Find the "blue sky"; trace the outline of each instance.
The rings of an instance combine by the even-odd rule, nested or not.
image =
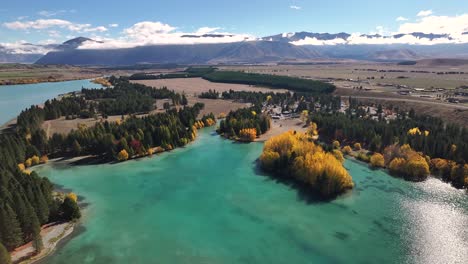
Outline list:
[[[442,16],[452,17],[468,14],[468,0],[395,0],[389,1],[355,0],[330,0],[326,1],[310,0],[263,0],[211,1],[206,0],[190,1],[173,0],[169,1],[141,0],[126,1],[106,0],[82,1],[50,0],[32,1],[12,0],[3,2],[0,8],[0,43],[15,42],[22,40],[35,43],[40,42],[61,42],[72,36],[85,36],[117,39],[125,36],[125,31],[137,23],[147,21],[170,25],[172,32],[194,32],[203,27],[215,28],[214,32],[221,32],[252,35],[257,37],[286,32],[307,31],[316,32],[383,33],[398,32],[403,23],[418,23],[424,17],[416,15],[422,11],[433,11],[424,16]],[[61,26],[35,26],[39,19],[44,20],[62,20]],[[74,23],[78,25],[78,29],[73,28]],[[400,22],[395,20],[401,16]],[[65,25],[63,21],[71,23]]]

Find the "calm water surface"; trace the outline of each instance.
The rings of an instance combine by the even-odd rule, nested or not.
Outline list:
[[[331,202],[324,203],[306,199],[294,189],[257,173],[255,163],[263,147],[261,143],[235,144],[212,134],[211,128],[202,131],[196,142],[185,148],[150,158],[110,165],[70,167],[63,165],[49,165],[38,168],[39,173],[48,177],[54,182],[85,197],[84,202],[89,203],[85,210],[80,233],[44,262],[53,264],[112,263],[468,263],[468,195],[434,178],[422,183],[410,183],[392,177],[381,171],[374,171],[356,162],[346,161],[345,165],[353,177],[356,184],[355,190]]]
[[[92,83],[88,80],[75,80],[77,81],[72,81],[49,83],[44,83],[21,85],[10,85],[0,86],[0,125],[1,125],[16,117],[21,111],[30,106],[43,103],[48,99],[57,97],[58,95],[74,91],[78,91],[82,89],[82,87],[89,88],[100,88],[101,85]]]

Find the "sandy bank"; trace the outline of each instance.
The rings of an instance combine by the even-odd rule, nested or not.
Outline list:
[[[58,243],[63,239],[73,233],[75,223],[69,222],[61,222],[55,223],[48,224],[42,227],[41,232],[44,248],[39,254],[35,255],[35,250],[31,242],[28,243],[14,250],[11,254],[12,259],[13,263],[17,263],[26,264],[34,263],[43,258],[51,254],[55,249]]]

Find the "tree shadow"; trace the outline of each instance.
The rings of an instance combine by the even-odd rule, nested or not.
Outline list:
[[[283,184],[288,187],[292,190],[296,191],[298,201],[304,202],[307,204],[315,204],[326,203],[332,201],[335,197],[324,197],[319,194],[305,184],[299,181],[289,177],[285,176],[277,175],[264,171],[261,167],[258,159],[253,162],[255,166],[254,165],[254,170],[255,174],[261,177],[265,177],[267,180],[271,180],[277,183]]]

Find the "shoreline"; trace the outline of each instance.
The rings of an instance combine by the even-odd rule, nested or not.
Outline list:
[[[48,83],[64,82],[68,81],[87,80],[92,80],[101,77],[97,76],[99,77],[91,78],[87,77],[79,78],[73,78],[55,79],[53,80],[45,79],[34,82],[30,82],[22,83],[18,82],[8,83],[0,82],[0,87],[5,86],[27,85],[33,84]]]
[[[51,223],[44,226],[41,231],[42,240],[43,240],[44,247],[40,253],[36,255],[35,250],[32,245],[32,242],[27,243],[11,252],[12,263],[19,264],[29,264],[36,263],[46,257],[51,255],[56,249],[59,243],[73,234],[76,228],[76,222],[54,222],[56,223]]]

